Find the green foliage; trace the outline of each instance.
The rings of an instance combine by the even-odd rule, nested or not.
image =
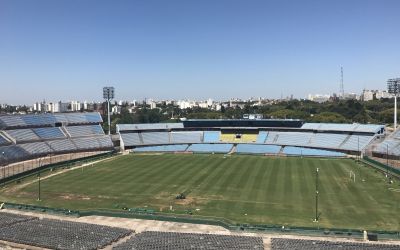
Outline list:
[[[311,122],[317,122],[321,123],[325,122],[344,123],[349,122],[345,117],[337,113],[333,112],[322,112],[322,113],[314,115],[313,117],[308,120]]]

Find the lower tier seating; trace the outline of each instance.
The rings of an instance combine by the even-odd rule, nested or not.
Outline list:
[[[296,239],[278,238],[271,238],[271,250],[294,250],[292,249],[301,250],[345,250],[343,249],[350,250],[356,250],[360,249],[367,250],[373,250],[377,249],[384,250],[392,250],[399,249],[399,245],[381,244],[360,243],[352,242],[329,241],[315,240]]]
[[[281,148],[281,146],[273,145],[268,145],[248,144],[238,144],[236,148],[236,153],[243,153],[262,154],[276,154],[280,152]]]
[[[181,145],[169,145],[155,146],[151,146],[139,147],[132,150],[134,152],[180,152],[185,151],[188,146],[187,144],[183,144]]]
[[[198,249],[223,250],[227,249],[236,250],[259,250],[264,249],[262,237],[251,237],[245,236],[225,235],[203,234],[166,232],[152,232],[150,231],[141,233],[114,248],[114,249],[119,250],[131,249],[142,250],[174,249],[175,250]]]
[[[0,229],[0,240],[2,240],[22,244],[53,249],[99,249],[111,244],[113,242],[132,233],[130,230],[119,228],[82,223],[49,219],[35,219],[12,224]]]
[[[200,152],[221,153],[229,153],[233,146],[233,144],[192,144],[187,150],[187,151],[192,152]]]
[[[283,150],[283,153],[287,155],[293,155],[302,156],[300,155],[307,156],[316,156],[335,157],[343,157],[346,155],[345,154],[338,152],[325,150],[297,147],[286,146]]]

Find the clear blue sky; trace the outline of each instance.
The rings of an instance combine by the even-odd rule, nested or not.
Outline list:
[[[101,86],[112,85],[116,87],[116,99],[171,98],[222,99],[230,97],[278,97],[292,94],[296,97],[304,97],[308,93],[326,93],[339,92],[340,66],[344,67],[345,92],[361,92],[362,88],[384,89],[386,80],[392,77],[400,77],[400,1],[377,0],[373,1],[327,0],[306,1],[266,0],[185,0],[101,1],[97,0],[41,1],[0,0],[0,103],[31,103],[36,100],[101,100]]]

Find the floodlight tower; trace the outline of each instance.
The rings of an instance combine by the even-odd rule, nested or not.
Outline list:
[[[397,96],[399,95],[400,91],[400,78],[398,78],[388,79],[387,84],[388,92],[393,95],[394,95],[394,130],[396,130],[397,126]]]
[[[107,108],[108,116],[108,135],[112,134],[111,133],[110,116],[110,101],[115,98],[114,93],[114,87],[103,87],[103,98],[107,101],[108,109]]]

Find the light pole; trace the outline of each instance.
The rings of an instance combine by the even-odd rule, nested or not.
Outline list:
[[[39,162],[38,169],[39,167],[38,178],[38,196],[37,201],[41,201],[41,173],[40,175],[41,171],[40,173],[41,169],[40,171],[41,163],[41,158],[39,158]]]
[[[6,166],[4,164],[3,169],[3,174],[2,178],[4,182],[3,183],[3,186],[5,186],[5,181],[4,181],[5,179],[5,170]],[[6,162],[5,158],[4,154],[5,156],[5,152],[3,150],[2,155],[3,160],[4,158],[4,162]]]
[[[315,202],[315,217],[314,222],[318,222],[318,198],[319,194],[318,187],[319,169],[318,167],[316,170],[316,180],[315,187],[316,185]]]
[[[386,178],[390,177],[389,176],[389,172],[388,174],[389,170],[388,172],[389,165],[388,154],[389,156],[388,151],[388,144],[386,144],[386,150],[387,148],[386,152],[387,150],[386,155],[387,160],[386,169]]]
[[[108,135],[112,134],[111,133],[110,116],[110,101],[112,98],[113,100],[115,96],[114,93],[114,87],[103,87],[103,98],[107,101],[108,109],[107,107],[108,119]]]

